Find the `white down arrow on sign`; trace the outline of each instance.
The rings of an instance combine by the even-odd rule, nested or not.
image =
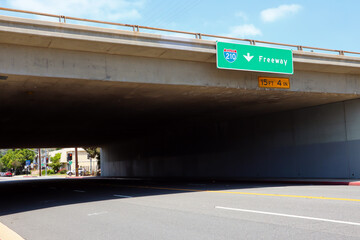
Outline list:
[[[246,59],[249,63],[250,62],[254,56],[250,56],[250,53],[247,53],[247,55],[243,55]]]

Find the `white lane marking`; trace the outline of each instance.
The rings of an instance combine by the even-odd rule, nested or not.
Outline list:
[[[108,213],[107,211],[102,211],[104,212],[92,213],[88,214],[88,216],[95,216]]]
[[[245,212],[262,214],[278,216],[295,218],[306,219],[311,220],[328,222],[344,224],[360,226],[360,223],[344,221],[333,220],[329,219],[318,218],[302,216],[285,214],[268,212],[251,210],[243,209],[232,208],[217,206],[215,206],[215,208],[220,209],[238,211]]]
[[[80,190],[72,190],[75,192],[84,193],[86,191]]]
[[[132,198],[132,196],[120,195],[114,195],[112,196],[123,198]]]

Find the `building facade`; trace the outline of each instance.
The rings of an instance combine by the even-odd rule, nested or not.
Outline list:
[[[60,162],[63,166],[60,168],[64,168],[68,170],[74,170],[75,168],[75,148],[65,148],[58,150],[49,152],[49,156],[53,157],[58,153],[62,154],[61,155]],[[78,162],[79,168],[83,168],[87,171],[92,172],[96,172],[98,169],[97,163],[97,159],[89,159],[88,156],[87,152],[82,148],[78,148]],[[68,154],[72,154],[72,158],[71,163],[70,165],[68,159]]]

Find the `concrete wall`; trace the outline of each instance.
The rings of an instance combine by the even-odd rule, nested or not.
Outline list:
[[[259,90],[258,83],[258,77],[264,75],[264,73],[249,72],[243,71],[233,71],[217,69],[215,63],[208,63],[189,61],[174,60],[105,54],[36,47],[21,46],[8,44],[0,44],[0,73],[4,75],[15,75],[31,77],[41,77],[53,79],[51,82],[56,82],[56,79],[78,79],[107,81],[127,83],[141,83],[211,87],[223,87],[235,89]],[[298,70],[295,65],[295,74],[290,76],[291,88],[284,91],[291,92],[325,93],[348,94],[358,95],[360,92],[360,74],[345,74],[340,71],[335,73],[312,71],[306,71]],[[279,76],[276,74],[266,73],[266,76]],[[318,65],[313,63],[314,67]]]
[[[360,178],[360,99],[279,113],[270,115],[217,123],[206,120],[202,122],[185,127],[180,123],[172,128],[168,128],[166,132],[159,132],[155,135],[145,136],[141,139],[134,139],[127,142],[104,146],[102,150],[102,175],[107,176],[140,177],[179,177],[232,178],[264,177],[273,178]]]

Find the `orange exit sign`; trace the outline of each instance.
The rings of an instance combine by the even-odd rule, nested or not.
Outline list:
[[[274,88],[289,89],[290,87],[290,82],[289,78],[268,77],[267,77],[258,77],[258,86],[261,88]]]

